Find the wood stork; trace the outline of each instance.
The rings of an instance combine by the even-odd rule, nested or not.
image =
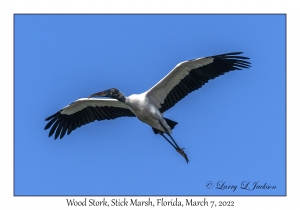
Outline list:
[[[135,94],[125,97],[118,89],[113,88],[93,94],[86,98],[79,99],[45,119],[49,121],[45,127],[45,130],[50,128],[49,137],[55,133],[55,140],[59,137],[63,138],[65,134],[69,135],[73,130],[96,120],[107,120],[114,119],[118,117],[136,117],[141,121],[151,126],[155,134],[161,134],[184,158],[188,164],[189,160],[183,149],[179,147],[171,135],[172,129],[176,126],[177,122],[164,118],[163,113],[175,105],[179,101],[191,92],[198,89],[210,80],[222,75],[227,72],[235,70],[240,70],[250,67],[250,62],[246,61],[247,57],[240,56],[241,52],[228,53],[185,61],[180,63],[155,85],[146,92],[139,94]],[[110,97],[112,99],[94,98],[90,97]],[[167,134],[171,139],[170,141],[164,134]]]

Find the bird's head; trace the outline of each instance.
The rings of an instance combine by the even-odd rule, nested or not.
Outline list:
[[[111,98],[118,99],[121,95],[122,94],[118,89],[114,88],[110,88],[110,89],[96,93],[93,94],[88,97],[89,98],[96,96],[109,97]]]

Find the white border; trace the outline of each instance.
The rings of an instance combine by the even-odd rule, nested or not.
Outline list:
[[[299,48],[299,11],[296,3],[283,1],[279,2],[262,1],[252,0],[251,2],[226,0],[203,1],[195,0],[172,1],[152,0],[147,2],[130,0],[123,1],[109,0],[102,1],[98,0],[72,1],[55,0],[49,1],[27,0],[1,0],[0,5],[0,24],[1,28],[0,39],[0,73],[1,107],[0,111],[2,116],[1,123],[0,163],[1,169],[0,176],[0,209],[22,209],[26,208],[35,209],[50,209],[57,208],[61,209],[68,208],[66,204],[66,199],[71,197],[14,197],[13,192],[13,76],[13,15],[16,13],[198,13],[196,14],[212,13],[287,13],[287,34],[288,64],[287,79],[288,83],[287,90],[287,98],[288,102],[287,111],[288,126],[287,141],[288,157],[287,190],[287,197],[205,197],[210,200],[234,200],[236,204],[234,208],[243,209],[258,207],[261,209],[283,209],[286,207],[297,206],[297,201],[296,192],[298,192],[299,162],[298,156],[299,142],[299,124],[296,119],[300,119],[299,112],[300,103],[298,102],[299,94],[299,74],[300,70],[298,66]],[[107,197],[108,201],[114,197]],[[185,200],[181,196],[180,200]],[[115,207],[109,207],[110,210]],[[157,196],[152,199],[156,200]],[[79,199],[82,197],[75,197]],[[167,197],[170,199],[174,197]]]

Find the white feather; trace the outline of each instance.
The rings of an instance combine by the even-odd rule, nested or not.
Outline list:
[[[128,109],[128,107],[123,103],[122,103],[115,99],[105,99],[99,98],[101,99],[95,98],[82,98],[75,101],[75,102],[63,108],[62,112],[61,110],[61,114],[63,114],[70,115],[79,111],[89,106],[94,107],[102,107],[106,106],[123,108]]]
[[[213,62],[213,58],[211,57],[207,57],[209,58],[200,58],[192,60],[179,63],[173,70],[172,70],[162,79],[150,89],[146,92],[145,91],[146,95],[156,107],[161,108],[161,104],[162,104],[169,93],[185,76],[189,74],[191,70],[199,67],[204,66]]]

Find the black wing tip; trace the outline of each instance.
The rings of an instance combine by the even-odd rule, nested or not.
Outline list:
[[[54,131],[53,133],[49,132],[48,137],[52,137],[50,136],[54,135]],[[60,135],[56,136],[55,134],[54,139],[54,140],[58,140],[57,139],[59,136]],[[62,138],[61,136],[60,139]]]
[[[219,59],[223,59],[230,60],[234,61],[234,62],[244,66],[241,67],[243,68],[247,68],[251,67],[251,62],[245,60],[249,60],[251,58],[244,56],[238,56],[244,52],[230,52],[232,53],[218,54],[220,55],[211,56],[212,58]]]
[[[47,121],[48,121],[53,118],[53,115],[48,117],[44,120]]]
[[[229,52],[231,53],[219,54],[222,55],[239,55],[243,53],[244,52]]]
[[[217,54],[219,55],[209,56],[210,57],[227,57],[234,56],[246,59],[250,59],[250,58],[242,56],[237,56],[235,55],[240,55],[244,53],[245,52],[229,52],[231,53]]]
[[[59,111],[52,115],[46,118],[45,121],[48,121],[60,114],[61,114],[61,111],[63,110],[59,110]]]

